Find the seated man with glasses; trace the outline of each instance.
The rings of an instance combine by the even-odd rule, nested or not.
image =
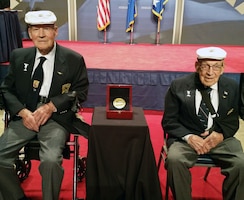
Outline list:
[[[188,200],[192,199],[191,192],[191,175],[188,169],[195,165],[198,155],[204,154],[208,154],[217,165],[221,167],[221,172],[225,177],[222,190],[223,200],[235,200],[244,199],[244,153],[240,142],[234,136],[239,127],[239,113],[238,109],[239,99],[239,91],[237,82],[222,75],[223,74],[225,65],[224,60],[227,54],[223,49],[216,47],[207,47],[196,50],[197,58],[195,65],[196,72],[180,78],[173,81],[165,97],[165,106],[164,115],[162,121],[162,126],[164,130],[168,135],[167,144],[169,148],[167,159],[165,165],[167,171],[168,181],[175,200]]]

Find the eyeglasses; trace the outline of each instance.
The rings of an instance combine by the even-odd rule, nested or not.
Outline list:
[[[206,63],[202,63],[200,66],[200,69],[205,71],[210,69],[211,66],[213,70],[214,71],[220,71],[223,65],[218,64],[212,65],[210,65]]]
[[[48,32],[52,32],[50,31],[54,30],[54,25],[38,25],[36,26],[31,26],[33,31],[34,32],[38,32],[42,27],[43,31]]]

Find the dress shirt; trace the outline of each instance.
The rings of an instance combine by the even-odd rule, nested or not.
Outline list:
[[[211,86],[210,99],[215,111],[217,112],[219,102],[218,89],[218,83],[216,83],[212,86]],[[195,101],[196,114],[198,114],[202,98],[201,92],[198,90],[196,90]],[[213,119],[210,112],[209,111],[208,122],[208,126],[206,130],[208,130],[212,127],[213,123]],[[188,139],[191,135],[192,134],[189,134],[185,136],[184,135],[183,140],[187,141]]]
[[[51,86],[53,74],[54,66],[55,55],[56,47],[56,43],[55,42],[54,48],[46,55],[42,55],[37,48],[37,51],[35,59],[35,62],[32,74],[32,76],[37,66],[40,61],[39,60],[40,57],[43,56],[47,59],[46,60],[43,65],[43,69],[44,75],[43,83],[39,94],[41,96],[48,97],[50,88]]]
[[[212,89],[210,93],[210,99],[215,111],[217,112],[219,100],[218,93],[218,87],[217,83],[215,84],[214,85],[210,87]],[[195,109],[196,107],[196,115],[199,111],[200,105],[202,98],[201,92],[198,90],[196,90],[195,103],[196,101]],[[208,122],[208,126],[206,130],[210,129],[212,127],[213,123],[213,119],[210,112],[209,111]]]

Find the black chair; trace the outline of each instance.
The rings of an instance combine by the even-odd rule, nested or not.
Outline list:
[[[207,181],[207,178],[212,167],[218,167],[211,158],[211,157],[206,154],[202,155],[199,155],[197,161],[194,166],[207,167],[204,177],[204,181]],[[164,132],[164,143],[161,150],[158,162],[158,170],[159,172],[160,168],[162,160],[163,160],[164,164],[167,158],[168,150],[166,143],[167,139],[167,133]],[[166,181],[165,196],[165,200],[168,200],[169,190],[169,186],[167,176],[166,177]]]
[[[69,140],[66,143],[65,150],[64,148],[63,155],[64,159],[69,159],[73,156],[73,183],[72,200],[82,200],[78,198],[77,197],[77,187],[78,182],[82,180],[85,176],[86,172],[86,157],[81,157],[79,154],[79,134],[72,134],[71,132]],[[37,139],[32,139],[21,151],[20,149],[19,157],[17,158],[15,163],[16,173],[21,183],[22,182],[28,178],[29,174],[31,170],[31,160],[39,160],[39,151],[40,145]],[[3,96],[2,91],[0,91],[0,109],[5,111],[4,112],[4,128],[8,127],[9,120],[9,116],[10,116],[7,110],[5,104],[6,106],[5,100]]]

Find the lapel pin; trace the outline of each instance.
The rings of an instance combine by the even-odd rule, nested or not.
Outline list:
[[[23,71],[27,71],[28,66],[29,64],[28,63],[24,63],[24,67]]]
[[[187,97],[191,97],[191,91],[187,90]]]
[[[228,96],[228,92],[226,91],[224,91],[223,98],[226,98]]]

